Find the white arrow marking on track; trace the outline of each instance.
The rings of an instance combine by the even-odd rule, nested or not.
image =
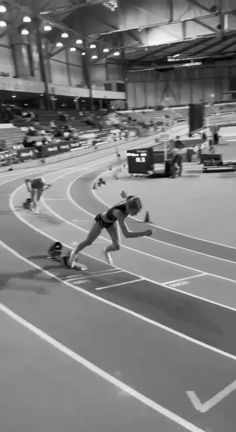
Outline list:
[[[186,393],[193,405],[196,410],[202,413],[204,413],[211,409],[234,391],[236,390],[236,380],[235,380],[221,391],[204,403],[202,403],[194,391],[186,391]]]

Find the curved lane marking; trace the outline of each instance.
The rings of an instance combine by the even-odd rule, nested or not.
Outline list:
[[[189,238],[196,240],[201,241],[205,243],[216,245],[235,250],[236,252],[236,247],[231,246],[220,243],[215,242],[200,238],[201,237],[196,237],[179,232],[156,225],[150,222],[149,225],[154,226],[154,227],[167,232],[179,235],[179,236]],[[92,190],[93,194],[95,195],[97,200],[104,204],[108,209],[111,205],[107,203],[100,198],[95,191],[96,190]],[[132,218],[141,223],[142,221],[139,219],[134,217]],[[95,178],[101,177],[106,171],[104,171],[97,177]],[[225,259],[221,258],[217,258],[224,260],[229,261],[231,262],[232,261]],[[170,244],[169,243],[162,241],[159,242]],[[202,252],[198,252],[193,250],[194,252],[198,253]],[[204,253],[203,253],[201,254],[207,255],[209,255]],[[186,249],[188,250],[192,250],[193,249]],[[182,247],[180,246],[175,246],[178,247]]]
[[[183,339],[215,353],[231,359],[236,361],[236,355],[234,355],[207,344],[196,339],[186,335],[171,328],[151,319],[144,316],[125,307],[121,306],[95,294],[84,289],[76,285],[76,286],[66,280],[63,280],[55,275],[49,271],[44,269],[38,265],[21,255],[13,249],[0,240],[0,244],[15,256],[21,260],[35,268],[40,269],[44,273],[54,279],[85,295],[127,314],[142,321],[146,323],[154,326]],[[46,237],[53,239],[55,241],[56,239],[48,235],[47,235],[37,228],[35,230]],[[68,245],[65,246],[69,247]]]
[[[145,281],[146,280],[157,285],[157,284],[167,289],[175,291],[187,296],[198,299],[199,300],[204,301],[222,308],[228,309],[232,311],[236,311],[236,309],[227,305],[190,293],[184,291],[178,288],[174,287],[167,286],[161,283],[155,281],[149,278],[145,277]],[[41,234],[55,241],[59,240],[45,233],[41,230],[29,222],[25,220],[22,216],[15,211],[13,203],[13,199],[18,190],[24,186],[19,186],[13,193],[10,198],[10,206],[16,217],[20,219],[24,223]],[[77,229],[81,231],[88,232],[86,229],[79,227],[75,225],[63,218],[55,212],[48,206],[46,204],[44,200],[44,205],[50,212],[55,214],[56,217],[62,220],[67,224],[71,225]],[[87,256],[96,260],[100,262],[104,262],[103,260],[94,257],[87,253],[83,253]],[[127,272],[134,276],[138,277],[143,278],[143,276],[133,272],[129,271]],[[135,249],[130,249],[136,252],[141,252]],[[103,237],[104,241],[109,241],[108,239]],[[123,271],[125,270],[117,266],[115,266]],[[75,205],[79,207],[73,200],[72,201]],[[81,208],[85,212],[92,214]],[[71,246],[67,245],[66,246],[71,249]],[[212,275],[216,278],[218,276]],[[223,278],[220,275],[219,278]],[[61,176],[57,178],[61,178]],[[202,274],[203,272],[199,272]]]
[[[154,242],[165,244],[175,248],[183,249],[184,250],[193,252],[193,253],[209,257],[234,264],[236,264],[236,261],[234,261],[216,256],[208,254],[204,252],[197,251],[193,249],[167,242],[167,241],[160,240],[149,237],[148,239]],[[94,195],[94,197],[106,207],[109,208],[109,204],[100,198],[95,191],[92,186],[97,179],[103,174],[110,171],[105,170],[102,174],[100,174],[96,177],[94,179],[91,183],[91,190]],[[151,223],[148,224],[162,230],[173,233],[178,234],[183,237],[188,237],[183,234],[168,230]],[[77,202],[74,201],[71,195],[70,190],[74,182],[75,182],[80,178],[76,178],[69,186],[69,198],[77,207]],[[234,248],[230,246],[225,245],[216,243],[212,243],[222,246],[226,248],[231,248],[236,250],[236,248]],[[189,236],[195,240],[199,240],[207,243],[211,243],[211,242],[193,237]],[[133,219],[141,223],[143,221],[141,221],[137,218],[129,216]],[[84,209],[85,213],[86,212],[88,211]],[[92,213],[87,212],[90,214]]]
[[[179,267],[185,268],[192,271],[199,273],[204,273],[209,276],[212,276],[219,279],[226,280],[226,281],[236,283],[236,280],[222,276],[214,274],[215,273],[206,272],[194,267],[186,266],[182,264],[153,255],[147,252],[144,252],[137,249],[132,248],[129,246],[123,245],[123,248],[125,248],[150,257],[155,259],[169,263]],[[68,199],[78,208],[84,212],[88,214],[94,218],[95,215],[90,212],[82,207],[75,201],[74,200],[71,195],[71,188],[74,182],[83,177],[83,173],[82,175],[78,177],[69,184],[67,192]],[[73,226],[77,229],[82,230],[88,232],[88,230],[81,228],[57,214],[54,210],[50,209],[50,207],[46,205],[47,208],[55,215],[60,219],[69,224]],[[151,237],[147,237],[147,240],[151,240]],[[213,257],[211,258],[220,259],[217,257]],[[104,240],[108,241],[105,237]],[[104,238],[101,235],[100,238]],[[156,240],[157,243],[160,240]],[[236,262],[232,263],[236,264]],[[161,242],[164,243],[166,242]],[[172,246],[174,245],[169,245]]]

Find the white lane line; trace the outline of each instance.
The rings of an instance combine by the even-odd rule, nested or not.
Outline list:
[[[161,230],[179,235],[180,236],[189,238],[201,241],[208,244],[212,244],[216,245],[235,250],[236,252],[236,247],[231,246],[220,243],[215,242],[200,238],[201,237],[196,237],[179,232],[156,225],[152,223],[149,223],[149,225],[153,226]],[[94,189],[92,192],[100,202],[104,205],[109,208],[110,206],[110,204],[108,204],[98,196]],[[135,218],[132,218],[141,223],[143,221],[139,219],[134,217]],[[201,252],[198,252],[199,253],[205,255],[209,255]],[[100,177],[102,177],[103,173],[102,174],[101,172]],[[193,249],[189,249],[187,250],[191,250]],[[194,251],[194,252],[198,253],[196,252],[198,251]],[[178,247],[182,248],[181,246]]]
[[[202,273],[202,270],[197,268],[188,266],[163,258],[154,255],[131,247],[126,245],[122,245],[123,248],[130,250],[135,252],[163,262],[169,263],[175,266],[187,269],[198,273]],[[73,183],[77,180],[84,176],[82,174],[69,184],[67,193],[70,197],[70,201],[78,208],[85,213],[89,214],[90,215],[94,218],[94,214],[93,214],[82,207],[76,202],[73,199],[70,193],[70,189]],[[45,207],[50,211],[57,217],[63,221],[63,222],[67,223],[72,226],[74,226],[76,229],[87,232],[89,231],[87,230],[76,225],[75,225],[57,213],[53,210],[45,203]],[[214,277],[220,279],[235,283],[236,283],[235,279],[228,278],[224,276],[217,275],[209,272],[206,272],[206,274]],[[110,241],[102,236],[99,237],[108,241]],[[146,238],[149,240],[150,238],[151,237]]]
[[[81,365],[112,385],[126,393],[151,409],[167,418],[173,422],[178,424],[190,432],[204,432],[204,431],[176,414],[155,402],[133,388],[124,383],[86,359],[64,345],[43,331],[12,311],[4,305],[0,303],[0,310],[9,317],[35,335],[54,348]]]
[[[22,179],[26,178],[27,174],[34,174],[41,172],[48,171],[50,171],[45,174],[47,175],[54,174],[52,173],[58,172],[56,167],[53,168],[55,169],[49,169],[51,170],[45,168],[45,169],[38,170],[37,168],[31,169],[33,170],[29,173],[28,170],[26,174],[26,172],[18,173],[16,173],[10,178],[3,180],[5,181],[0,182],[0,186],[2,186],[13,182],[16,180]],[[62,171],[69,170],[75,167],[70,167],[66,166],[68,167],[61,168]],[[78,166],[77,169],[75,170],[78,170]],[[24,183],[23,186],[25,186]],[[81,169],[80,170],[81,172]],[[26,192],[27,194],[27,191]]]
[[[118,273],[123,272],[123,270],[118,268],[110,268],[112,269],[102,270],[104,271],[99,270],[101,271],[87,272],[86,274],[87,276],[96,275],[105,275],[114,273]]]
[[[208,253],[197,251],[193,249],[182,246],[176,245],[163,240],[159,240],[155,238],[151,237],[149,237],[149,240],[159,243],[169,245],[175,248],[181,249],[192,252],[192,253],[204,256],[217,260],[230,263],[236,265],[236,261],[231,260],[226,258],[219,257]],[[225,246],[226,249],[229,246]],[[236,252],[236,249],[235,250]]]
[[[236,261],[233,261],[229,259],[216,256],[212,255],[208,253],[197,251],[193,249],[182,246],[167,242],[167,241],[156,239],[152,237],[148,237],[148,240],[151,241],[162,244],[169,245],[174,248],[190,251],[195,254],[206,256],[217,260],[222,261],[228,262],[233,264],[236,265]],[[151,225],[155,227],[156,228],[179,235],[183,237],[188,237],[193,239],[202,241],[206,243],[213,243],[211,244],[222,246],[226,248],[234,249],[236,253],[236,248],[230,246],[212,242],[210,242],[206,240],[195,237],[193,237],[180,233],[163,228],[151,223],[148,224]],[[95,198],[105,206],[109,209],[109,204],[108,204],[103,200],[99,197],[95,190],[92,189],[92,193],[94,194]],[[138,222],[141,223],[144,221],[142,221],[137,218],[133,217],[131,218]],[[77,204],[73,199],[71,196],[73,203]],[[75,181],[77,180],[76,178]]]
[[[91,222],[91,219],[73,219],[71,222],[75,223],[86,222]]]
[[[83,276],[81,275],[82,276],[77,276],[78,281],[81,277],[81,279],[87,278],[86,279],[98,278],[96,277],[100,276],[98,277],[103,276],[108,276],[112,275],[116,274],[115,275],[121,272],[121,270],[117,269],[118,270],[114,269],[113,272],[111,272],[107,273],[106,271],[102,273],[103,272],[99,273],[91,274],[87,274]]]
[[[185,277],[174,280],[168,281],[161,284],[166,285],[173,283],[187,280],[197,278],[204,276],[208,276],[208,274],[207,273],[204,273],[200,274],[187,277]]]
[[[126,245],[122,245],[123,250],[124,248],[131,251],[151,258],[155,260],[171,264],[174,266],[190,270],[196,273],[203,273],[202,270],[194,267],[186,266],[186,265],[174,262],[174,261],[163,258],[160,257],[138,249],[136,249]],[[88,233],[88,230],[77,225],[76,225],[65,218],[55,211],[45,203],[44,199],[42,199],[42,201],[47,210],[53,214],[56,217],[61,220],[65,223],[75,228],[80,231],[84,231],[84,232]],[[206,274],[214,277],[219,279],[226,280],[226,281],[236,283],[235,279],[228,278],[224,276],[216,275],[212,273],[206,273]],[[82,211],[87,213],[94,217],[94,215],[81,207],[81,206],[76,203],[76,206],[82,210]],[[99,238],[109,242],[109,239],[104,237],[101,234]]]
[[[48,165],[42,166],[41,165],[29,168],[28,167],[26,172],[24,167],[21,169],[10,173],[4,172],[2,176],[5,180],[0,182],[0,186],[6,185],[6,184],[14,182],[16,180],[23,179],[30,175],[34,175],[40,173],[47,173],[44,175],[49,175],[58,173],[59,168],[62,172],[71,170],[73,172],[86,170],[87,174],[87,167],[79,167],[75,164],[76,160],[68,159],[63,161],[56,163],[57,164],[52,163]],[[113,153],[105,154],[103,158],[101,155],[94,166],[98,167],[100,165],[104,166],[104,163],[111,163],[114,159]],[[91,165],[91,157],[90,160],[83,160],[82,163]],[[82,157],[90,156],[88,155],[79,155]],[[8,175],[6,180],[6,174]],[[92,161],[95,162],[95,160]],[[72,163],[69,162],[74,162]]]
[[[143,281],[144,280],[146,279],[142,279],[138,278],[140,279],[135,279],[130,281],[119,283],[114,284],[101,287],[97,288],[94,289],[97,291],[99,291],[115,287],[118,287],[134,283]]]
[[[175,287],[166,286],[161,283],[149,278],[145,277],[145,279],[156,285],[160,285],[169,290],[175,291],[187,296],[212,304],[221,308],[227,309],[236,312],[236,308],[229,306],[230,305],[220,303],[192,293],[185,291]],[[55,238],[46,233],[22,217],[20,213],[15,210],[13,202],[14,198],[18,191],[23,186],[19,186],[12,194],[9,201],[9,204],[12,211],[19,220],[41,234],[48,238],[50,238],[55,241],[58,241],[58,238]],[[100,262],[104,263],[104,261],[85,252],[83,252],[83,255],[87,256]],[[126,270],[128,273],[140,278],[143,278],[143,275]],[[61,217],[45,204],[45,205],[51,213],[55,213],[56,217],[61,218]],[[83,231],[87,233],[88,231],[78,226],[74,226],[79,230]],[[70,250],[71,246],[64,243]],[[116,268],[120,268],[123,272],[124,270],[119,267],[117,265]],[[218,276],[210,274],[212,276],[217,278]],[[105,241],[109,241],[108,239],[104,238]],[[81,209],[85,212],[90,213],[85,210]],[[70,223],[68,221],[64,220],[66,223]],[[76,205],[77,207],[81,207],[77,204]],[[132,249],[136,252],[138,250]]]
[[[49,271],[44,269],[38,265],[21,255],[13,249],[0,240],[0,245],[22,261],[31,266],[38,269],[42,272],[47,275],[51,278],[58,281],[60,284],[64,284],[77,291],[100,302],[105,304],[144,322],[147,323],[178,337],[215,353],[231,359],[236,361],[236,355],[234,355],[214,347],[184,334],[153,320],[142,315],[129,309],[112,302],[106,299],[84,289],[79,286],[75,286],[66,280],[63,280],[55,275]]]

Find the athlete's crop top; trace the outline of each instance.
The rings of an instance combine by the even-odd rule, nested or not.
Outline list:
[[[117,220],[117,217],[113,215],[113,211],[117,209],[118,210],[120,210],[126,217],[128,214],[128,212],[126,206],[126,202],[128,201],[125,201],[118,204],[109,209],[106,214],[106,217],[109,221],[114,222]]]
[[[40,178],[37,178],[33,179],[31,183],[31,187],[35,189],[43,189],[44,185],[44,183],[42,179]]]

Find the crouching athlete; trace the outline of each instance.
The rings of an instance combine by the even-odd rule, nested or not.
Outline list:
[[[32,209],[35,213],[39,213],[39,209],[38,205],[41,197],[44,191],[50,187],[51,185],[46,183],[43,177],[38,177],[40,178],[29,179],[25,179],[25,183],[28,191],[30,193],[30,197],[32,201]]]
[[[113,263],[110,252],[116,251],[120,249],[120,242],[117,221],[123,234],[127,238],[132,238],[144,236],[152,236],[152,230],[148,229],[144,231],[130,231],[127,226],[125,220],[127,216],[134,216],[138,214],[142,208],[141,200],[137,197],[133,196],[127,196],[127,199],[113,206],[107,211],[98,214],[95,219],[90,231],[88,234],[86,239],[79,244],[74,251],[71,251],[68,261],[68,266],[73,268],[78,257],[79,252],[88,246],[91,245],[100,234],[103,229],[106,229],[111,238],[112,243],[105,248],[103,252],[106,260],[108,264],[112,265]]]

